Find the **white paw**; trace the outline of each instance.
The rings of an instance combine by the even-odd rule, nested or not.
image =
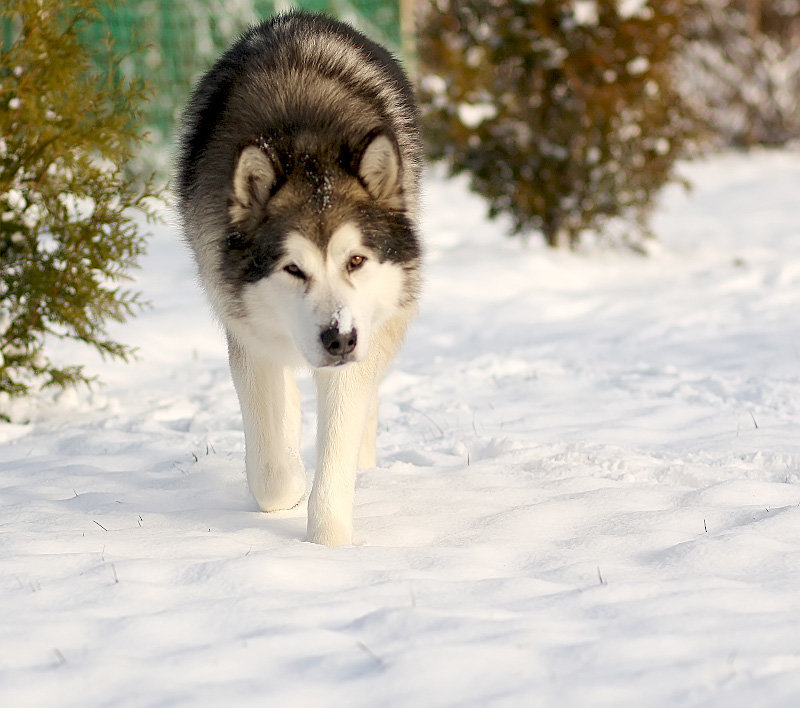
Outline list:
[[[306,489],[306,482],[305,477],[301,470],[292,470],[279,475],[272,473],[251,474],[248,469],[248,482],[250,490],[261,510],[267,512],[290,509],[296,506],[303,499]]]
[[[343,523],[331,518],[316,520],[309,514],[307,534],[307,540],[311,542],[332,547],[335,546],[352,545],[352,524]]]

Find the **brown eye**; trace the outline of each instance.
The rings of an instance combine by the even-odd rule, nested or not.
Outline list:
[[[355,255],[349,260],[347,268],[351,272],[361,268],[366,261],[366,257],[359,255]]]
[[[293,264],[288,264],[284,269],[284,271],[296,278],[303,280],[307,280],[307,276],[297,265]]]

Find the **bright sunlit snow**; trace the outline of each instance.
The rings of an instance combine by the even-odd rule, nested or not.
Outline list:
[[[794,707],[800,693],[800,153],[765,153],[721,157],[685,168],[695,190],[667,189],[653,223],[661,245],[649,258],[600,246],[569,254],[506,238],[462,182],[430,177],[425,186],[426,285],[421,312],[383,389],[378,445],[380,468],[361,472],[355,499],[356,547],[329,549],[304,542],[305,508],[268,515],[258,512],[245,487],[243,435],[222,338],[194,281],[192,262],[172,227],[158,228],[139,276],[139,286],[155,307],[112,334],[140,348],[141,361],[129,366],[90,359],[108,385],[94,394],[71,393],[36,413],[31,425],[0,423],[0,706],[611,706]],[[309,376],[303,378],[306,465],[313,472],[314,408]],[[58,344],[63,358],[87,357],[85,349]]]

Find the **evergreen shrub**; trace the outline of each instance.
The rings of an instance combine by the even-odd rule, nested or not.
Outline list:
[[[96,380],[80,366],[60,366],[50,361],[45,344],[55,338],[78,340],[110,357],[128,360],[133,350],[107,336],[107,321],[123,321],[142,306],[141,295],[123,286],[144,250],[143,217],[153,218],[156,193],[152,179],[141,179],[126,171],[126,165],[143,142],[140,113],[147,95],[141,81],[123,79],[119,67],[123,57],[116,55],[110,41],[103,47],[87,47],[81,42],[82,28],[99,19],[94,0],[5,0],[0,11],[3,43],[0,47],[0,415],[11,397],[24,395],[48,386],[64,388]]]

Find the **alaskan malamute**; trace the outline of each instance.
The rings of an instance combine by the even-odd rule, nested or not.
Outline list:
[[[230,366],[242,413],[246,444],[246,470],[250,490],[263,511],[292,508],[302,500],[307,485],[300,455],[300,403],[292,368],[313,366],[318,392],[317,467],[308,503],[308,540],[329,545],[351,544],[356,468],[374,466],[379,382],[402,340],[418,296],[420,255],[416,221],[421,155],[417,110],[410,84],[392,55],[347,25],[318,14],[289,13],[257,25],[244,34],[199,81],[184,115],[176,178],[178,205],[185,237],[194,252],[203,285],[227,334]]]

